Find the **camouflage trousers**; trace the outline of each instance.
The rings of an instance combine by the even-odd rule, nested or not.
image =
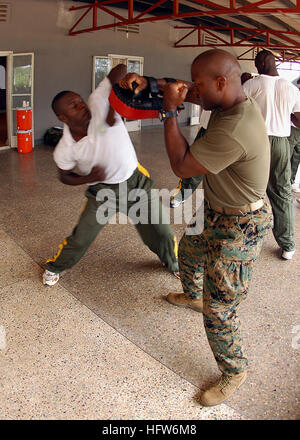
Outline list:
[[[237,307],[246,297],[252,273],[254,263],[260,253],[266,231],[272,227],[272,216],[270,207],[266,203],[260,210],[241,216],[227,216],[210,209],[206,204],[204,210],[204,228],[202,233],[198,235],[183,235],[179,245],[179,266],[182,284],[185,294],[192,299],[203,297],[203,317],[206,334],[220,371],[226,374],[241,372],[247,368],[248,363],[244,353],[239,319],[237,315]]]

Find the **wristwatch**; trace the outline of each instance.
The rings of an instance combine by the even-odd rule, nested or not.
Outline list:
[[[159,112],[159,120],[163,122],[164,121],[169,118],[176,117],[178,116],[179,112],[177,109],[173,111],[169,111],[161,110]]]

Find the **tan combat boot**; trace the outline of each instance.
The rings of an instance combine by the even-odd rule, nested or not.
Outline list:
[[[177,306],[181,307],[190,308],[198,312],[202,313],[203,311],[203,300],[202,298],[198,299],[191,299],[187,297],[184,293],[170,293],[166,296],[166,300],[170,303]]]
[[[213,406],[221,403],[227,399],[243,384],[246,379],[247,375],[247,371],[242,371],[241,373],[229,375],[223,374],[217,383],[204,392],[201,396],[199,400],[202,406]]]

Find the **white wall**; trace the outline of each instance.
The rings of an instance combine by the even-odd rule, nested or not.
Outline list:
[[[61,90],[74,90],[80,94],[86,99],[91,91],[92,79],[92,55],[106,55],[110,53],[140,56],[144,56],[144,74],[159,77],[167,76],[186,79],[190,79],[190,66],[193,59],[203,50],[199,48],[183,48],[177,49],[172,47],[176,33],[173,29],[173,23],[148,23],[142,24],[140,34],[130,34],[128,40],[125,33],[107,30],[73,36],[68,36],[67,31],[70,27],[69,23],[76,21],[76,13],[68,12],[68,6],[79,6],[83,4],[69,1],[53,0],[10,0],[12,7],[10,23],[0,24],[0,51],[35,52],[35,97],[34,101],[35,109],[35,133],[36,139],[41,139],[47,128],[58,123],[50,107],[51,101],[54,95]],[[242,71],[255,71],[253,62],[243,62]],[[185,111],[180,114],[180,122],[186,122],[189,116],[190,109],[188,104]],[[148,121],[143,124],[158,124],[158,120]],[[119,14],[124,15],[124,11],[118,10]]]

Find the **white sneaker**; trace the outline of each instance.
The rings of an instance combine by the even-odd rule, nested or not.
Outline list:
[[[45,285],[52,286],[56,284],[59,280],[59,274],[57,274],[47,270],[46,269],[43,275],[43,284]]]
[[[176,208],[182,204],[183,202],[184,204],[184,200],[179,200],[174,197],[171,197],[170,202],[170,207],[172,208]]]
[[[296,193],[299,193],[300,191],[300,187],[299,183],[296,183],[292,184],[292,191]]]
[[[173,272],[173,274],[177,279],[181,280],[180,273],[178,270],[177,272]]]
[[[295,252],[295,250],[291,251],[284,251],[283,249],[282,254],[282,258],[286,259],[287,260],[291,260]]]

